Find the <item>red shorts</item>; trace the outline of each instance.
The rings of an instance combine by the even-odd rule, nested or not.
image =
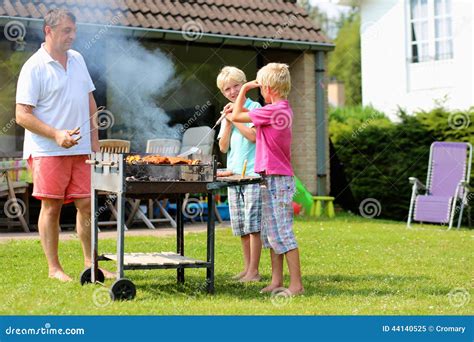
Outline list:
[[[65,204],[80,198],[87,198],[91,196],[91,173],[90,166],[84,162],[88,159],[88,155],[74,155],[72,156],[50,156],[29,158],[28,162],[33,174],[33,196],[38,199],[62,199]]]

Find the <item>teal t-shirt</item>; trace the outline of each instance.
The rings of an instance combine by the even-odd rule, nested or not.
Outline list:
[[[238,129],[234,126],[232,130],[229,147],[229,150],[227,154],[227,169],[236,174],[241,174],[245,160],[247,160],[246,176],[254,176],[258,175],[254,171],[255,157],[256,145],[243,136]],[[249,110],[262,107],[259,103],[251,100],[247,98],[244,107]],[[218,137],[220,138],[224,129],[224,125],[221,125],[221,130]],[[253,123],[245,123],[246,126],[253,127]],[[229,124],[227,121],[225,124]]]

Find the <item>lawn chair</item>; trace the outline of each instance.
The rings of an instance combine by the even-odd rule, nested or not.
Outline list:
[[[210,130],[212,131],[206,138],[199,146],[201,152],[200,154],[204,156],[211,156],[213,151],[215,131],[207,126],[201,126],[199,127],[193,127],[188,129],[184,132],[183,137],[180,153],[186,152],[191,148],[197,145],[200,141]]]
[[[104,140],[99,140],[100,151],[104,153],[129,153],[130,151],[130,141],[126,140],[114,139],[102,139]]]
[[[206,134],[208,134],[206,138],[199,146],[200,152],[196,156],[197,158],[205,160],[209,160],[212,158],[214,143],[215,131],[211,128],[207,126],[201,126],[199,127],[193,127],[188,129],[184,132],[182,144],[180,153],[186,152],[191,148],[197,145]],[[216,217],[221,224],[223,221],[217,208],[216,200],[214,201]],[[189,198],[189,194],[186,194],[184,204],[186,207]],[[211,133],[209,134],[209,130]]]
[[[30,232],[29,219],[29,185],[27,181],[31,182],[31,175],[27,169],[26,160],[19,160],[14,159],[10,160],[4,160],[0,161],[0,197],[6,197],[6,202],[2,204],[7,220],[8,227],[17,225],[21,225],[21,226],[25,232]],[[17,198],[17,194],[21,196],[21,199]],[[13,220],[18,218],[19,222],[13,221]]]
[[[409,178],[410,183],[413,184],[407,226],[410,227],[412,219],[416,221],[438,223],[445,224],[449,223],[448,230],[452,228],[455,214],[458,212],[458,221],[457,228],[459,228],[461,223],[464,207],[468,205],[469,224],[470,226],[470,210],[468,198],[469,192],[473,190],[469,187],[472,159],[472,145],[468,143],[446,142],[434,142],[431,146],[430,151],[429,164],[426,185],[413,176]],[[424,190],[424,194],[419,193]]]
[[[149,153],[158,154],[164,156],[175,156],[180,152],[181,143],[179,140],[171,139],[152,139],[147,141],[147,145],[146,152]],[[167,204],[168,198],[162,199],[163,203],[157,199],[152,199],[148,200],[148,220],[152,223],[169,222],[172,227],[176,228],[176,222],[171,216],[165,208]],[[135,200],[134,205],[133,203],[131,214],[127,223],[128,225],[132,224],[135,214],[140,208],[141,200]],[[164,218],[154,218],[154,204],[156,204]]]
[[[147,141],[146,153],[150,153],[157,154],[165,156],[176,156],[180,152],[181,144],[180,140],[174,139],[151,139]]]

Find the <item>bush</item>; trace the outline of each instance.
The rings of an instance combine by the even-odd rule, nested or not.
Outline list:
[[[430,144],[435,141],[464,141],[474,143],[474,126],[465,122],[463,127],[459,118],[466,118],[472,122],[472,109],[465,112],[449,112],[440,107],[428,112],[420,112],[410,117],[404,111],[399,111],[400,122],[394,123],[372,108],[365,108],[357,107],[353,108],[333,110],[330,116],[330,135],[333,140],[335,150],[343,165],[354,196],[359,203],[368,198],[376,199],[381,204],[380,217],[401,220],[407,219],[411,190],[411,186],[408,181],[408,177],[414,176],[425,182],[427,173]],[[453,117],[458,118],[458,127],[453,125]]]

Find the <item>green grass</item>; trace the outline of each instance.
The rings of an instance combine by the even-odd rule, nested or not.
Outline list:
[[[294,225],[300,248],[305,295],[280,302],[258,292],[268,282],[270,274],[269,258],[267,250],[262,254],[261,271],[265,281],[248,285],[236,283],[229,278],[241,268],[240,240],[232,236],[229,229],[218,229],[216,240],[216,295],[204,294],[205,270],[186,270],[186,283],[182,287],[175,284],[176,270],[126,271],[126,275],[137,285],[137,295],[134,301],[108,303],[106,289],[98,285],[81,286],[78,280],[82,267],[81,250],[78,241],[61,241],[60,256],[66,271],[75,276],[76,281],[66,284],[48,279],[40,241],[24,240],[0,244],[1,273],[0,314],[12,314],[29,315],[34,314],[163,315],[229,314],[314,315],[378,315],[425,314],[430,315],[473,314],[473,299],[466,303],[456,301],[462,296],[469,298],[473,283],[472,230],[447,231],[436,226],[425,226],[407,230],[403,223],[379,220],[371,220],[340,214],[336,219],[318,221],[298,220]],[[175,248],[175,238],[131,237],[126,239],[126,252],[148,252],[171,251]],[[186,256],[205,258],[205,233],[186,234]],[[115,252],[115,240],[100,240],[100,252]],[[458,288],[466,290],[450,301],[449,292]],[[101,265],[113,269],[114,263],[108,262]],[[93,296],[105,306],[94,305]]]

